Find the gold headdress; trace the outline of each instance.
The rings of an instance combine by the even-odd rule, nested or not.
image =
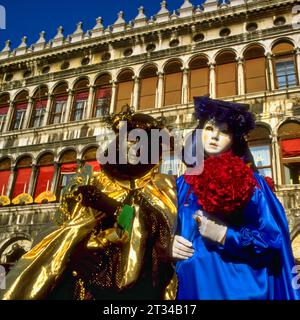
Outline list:
[[[125,105],[119,113],[110,115],[106,119],[106,123],[117,133],[119,130],[121,121],[127,121],[128,130],[135,129],[142,129],[146,130],[153,129],[163,129],[165,126],[165,122],[163,117],[155,119],[151,116],[147,114],[139,113],[135,113],[134,109],[128,106],[130,105]]]

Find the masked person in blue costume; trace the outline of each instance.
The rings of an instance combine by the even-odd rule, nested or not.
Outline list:
[[[262,176],[258,175],[244,137],[254,128],[255,122],[246,105],[211,99],[207,97],[195,97],[195,115],[199,122],[197,129],[203,129],[199,142],[194,130],[191,148],[194,153],[196,143],[202,143],[204,150],[204,167],[200,174],[185,174],[177,179],[178,207],[177,235],[173,239],[172,256],[177,260],[176,267],[178,282],[177,299],[202,299],[209,300],[230,299],[235,300],[262,299],[299,299],[299,290],[295,284],[295,275],[292,270],[295,264],[292,252],[288,227],[284,209]]]

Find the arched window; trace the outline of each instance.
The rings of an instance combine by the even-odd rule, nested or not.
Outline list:
[[[31,177],[32,169],[32,159],[30,156],[27,156],[20,158],[16,165],[15,179],[14,183],[13,194],[13,198],[23,193],[28,193],[29,185]]]
[[[83,165],[86,164],[90,165],[93,167],[93,171],[99,172],[100,170],[100,165],[96,158],[97,147],[93,147],[89,148],[84,152],[82,160]]]
[[[33,108],[31,118],[30,127],[37,128],[37,127],[41,127],[43,124],[48,98],[48,90],[47,86],[40,86],[35,93],[33,97]]]
[[[181,62],[177,61],[171,61],[165,66],[164,71],[165,76],[164,77],[164,101],[163,105],[166,106],[172,105],[181,104],[182,88],[182,69],[181,71],[182,66]]]
[[[266,89],[266,61],[263,48],[259,46],[252,46],[246,50],[244,54],[245,64],[245,87],[246,93],[250,93],[254,92],[265,91]]]
[[[59,200],[61,193],[62,189],[67,185],[74,176],[76,173],[77,166],[77,162],[76,157],[77,159],[76,152],[73,150],[69,150],[65,152],[64,152],[60,159],[60,174],[57,192],[57,197]]]
[[[300,184],[300,123],[293,121],[289,121],[284,124],[279,128],[278,133],[280,143],[281,155],[281,162],[283,170],[283,180],[285,184]]]
[[[224,97],[237,95],[237,66],[236,57],[234,53],[230,52],[223,52],[217,56],[216,61],[216,89],[217,97]]]
[[[296,63],[294,51],[294,47],[291,43],[287,42],[282,42],[277,44],[272,48],[273,60],[275,79],[276,88],[280,88],[293,87],[298,85],[298,81]]]
[[[51,114],[49,118],[49,124],[58,124],[63,122],[64,120],[66,110],[66,106],[68,98],[68,92],[67,94],[68,88],[68,84],[66,83],[61,83],[54,89],[53,94],[53,99],[51,109]]]
[[[6,120],[9,107],[9,102],[10,98],[9,94],[2,94],[0,97],[0,132],[3,132],[4,127]]]
[[[193,97],[198,96],[206,95],[209,94],[209,72],[208,61],[206,57],[202,57],[200,56],[192,59],[192,60],[189,64],[189,101],[191,102],[193,101]]]
[[[112,93],[112,89],[110,81],[111,81],[111,77],[109,74],[105,74],[98,77],[95,84],[96,88],[95,95],[95,101],[94,106],[93,117],[100,118],[108,115],[110,110],[111,97]]]
[[[151,109],[155,108],[156,94],[157,84],[158,80],[157,75],[157,70],[156,66],[147,66],[141,71],[140,76],[141,80],[140,81],[140,85],[139,106],[139,110],[150,109]]]
[[[0,195],[7,195],[7,190],[8,184],[11,172],[11,161],[9,158],[5,158],[0,161]]]
[[[11,124],[11,130],[18,130],[22,129],[25,119],[25,114],[27,109],[28,103],[28,92],[26,91],[21,91],[17,96],[14,101],[14,111]]]
[[[36,182],[35,187],[34,198],[36,198],[42,193],[46,191],[50,191],[51,189],[51,185],[54,174],[54,157],[52,153],[46,153],[40,157],[37,163],[37,171]]]
[[[272,155],[271,142],[270,133],[269,129],[261,125],[257,125],[257,126],[254,130],[250,132],[248,139],[248,144],[254,160],[257,167],[260,173],[264,176],[268,176],[272,178],[273,177],[272,170]]]
[[[89,80],[87,79],[82,79],[77,82],[74,87],[74,92],[75,90],[73,105],[71,115],[71,121],[75,121],[82,120],[86,111],[89,93]]]
[[[119,75],[117,79],[117,97],[116,102],[115,113],[117,113],[121,111],[123,106],[127,104],[131,106],[132,97],[133,93],[133,79],[134,73],[130,70],[123,70]]]

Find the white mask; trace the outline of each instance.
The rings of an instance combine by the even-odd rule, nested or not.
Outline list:
[[[202,141],[205,153],[211,156],[217,155],[227,151],[231,148],[233,139],[232,135],[233,134],[229,132],[227,123],[223,122],[217,123],[209,119],[205,124],[203,129],[202,136]]]

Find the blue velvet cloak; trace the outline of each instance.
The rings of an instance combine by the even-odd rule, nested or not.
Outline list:
[[[193,257],[177,262],[176,269],[179,283],[178,288],[177,299],[197,299],[212,300],[229,299],[236,300],[255,299],[282,300],[299,299],[300,291],[292,288],[292,280],[295,275],[291,272],[295,264],[291,247],[289,230],[284,210],[282,206],[263,178],[254,172],[254,174],[259,186],[255,188],[253,195],[242,214],[243,218],[241,224],[229,224],[224,245],[218,244],[202,237],[192,216],[195,211],[201,208],[195,195],[189,191],[190,188],[182,176],[177,179],[178,207],[178,222],[177,233],[192,242],[195,251]]]

